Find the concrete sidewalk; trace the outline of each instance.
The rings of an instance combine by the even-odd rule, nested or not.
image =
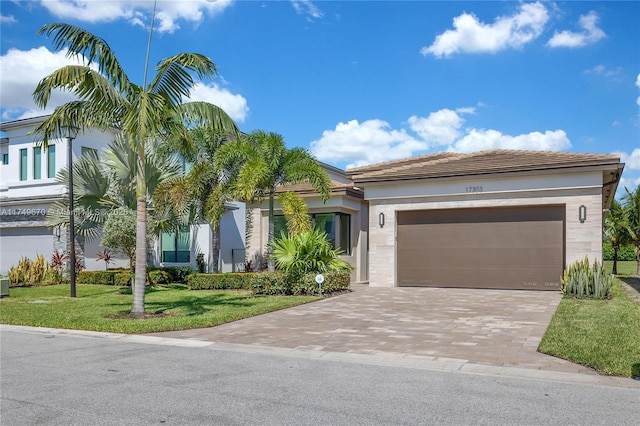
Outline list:
[[[349,293],[311,303],[210,328],[157,333],[151,335],[163,337],[190,339],[237,344],[355,354],[412,356],[435,361],[456,361],[478,365],[516,367],[520,368],[595,375],[591,369],[537,352],[537,347],[561,299],[560,293],[543,291],[429,288],[374,288],[362,286]]]

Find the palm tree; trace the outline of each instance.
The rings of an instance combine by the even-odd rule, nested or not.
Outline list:
[[[258,130],[251,133],[245,138],[240,138],[221,146],[217,151],[215,157],[215,162],[226,170],[235,170],[235,193],[242,201],[251,202],[268,198],[269,206],[268,214],[269,220],[267,251],[270,252],[274,234],[274,208],[276,187],[280,185],[293,184],[304,182],[310,183],[315,191],[319,193],[324,203],[330,197],[331,183],[327,173],[309,151],[299,147],[290,149],[286,148],[283,137],[276,133]],[[273,261],[268,255],[269,271],[274,269]]]
[[[609,210],[606,215],[604,227],[604,238],[611,244],[613,252],[613,266],[612,273],[617,275],[617,268],[618,254],[620,247],[629,242],[629,235],[627,231],[627,219],[625,210],[622,204],[618,201],[614,199]]]
[[[146,277],[147,181],[145,171],[145,146],[152,141],[169,137],[185,140],[189,139],[188,129],[191,125],[237,133],[238,129],[233,121],[220,107],[204,102],[182,102],[183,97],[188,97],[195,83],[192,73],[200,79],[216,77],[217,73],[216,65],[207,57],[196,53],[181,53],[161,60],[156,67],[156,75],[148,85],[141,85],[134,84],[126,74],[106,41],[83,29],[72,25],[56,23],[43,26],[37,33],[52,37],[56,49],[67,48],[67,56],[82,59],[84,65],[70,65],[62,67],[40,81],[33,94],[36,105],[46,108],[53,90],[58,89],[69,91],[79,99],[60,106],[33,132],[42,136],[43,144],[48,145],[48,139],[62,137],[65,127],[108,129],[118,129],[135,149],[138,164],[135,183],[137,219],[136,242],[136,274],[131,316],[140,317],[144,315],[145,285]],[[89,66],[94,63],[97,70]]]
[[[623,199],[625,209],[627,213],[626,216],[626,228],[630,239],[636,249],[637,275],[640,276],[640,185],[638,185],[635,190],[631,191],[627,188],[625,188],[626,193]]]
[[[225,212],[225,204],[232,199],[231,183],[228,179],[230,172],[225,173],[213,162],[216,151],[230,137],[220,132],[213,132],[198,127],[190,130],[192,144],[188,146],[176,147],[186,160],[192,160],[190,170],[181,176],[166,181],[159,188],[157,195],[157,203],[169,206],[180,216],[193,209],[197,220],[209,223],[213,229],[211,255],[214,260],[212,272],[218,272],[220,253],[220,231],[219,224]]]

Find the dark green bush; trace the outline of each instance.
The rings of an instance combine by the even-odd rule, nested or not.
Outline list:
[[[164,270],[153,270],[148,272],[148,281],[153,285],[157,285],[168,284],[172,282],[172,277],[170,273]]]
[[[252,274],[240,273],[194,273],[188,276],[188,284],[190,290],[232,289],[250,289],[250,285],[249,276]]]
[[[85,270],[78,273],[77,278],[77,282],[80,284],[91,284],[110,285],[114,285],[114,277],[120,272],[116,271],[101,271],[103,270],[95,271],[89,271]]]
[[[114,285],[121,286],[130,286],[131,284],[131,280],[132,274],[130,270],[119,270],[114,276]]]
[[[275,294],[292,295],[313,295],[318,294],[320,290],[317,282],[315,281],[316,273],[310,273],[299,276],[285,273],[280,271],[274,272],[264,272],[251,274],[251,288],[254,294],[277,295]],[[322,293],[325,294],[341,291],[349,288],[350,282],[350,271],[330,271],[323,274],[326,279],[322,285]]]
[[[170,282],[175,283],[179,283],[186,284],[189,275],[193,273],[193,269],[189,266],[181,266],[161,267],[157,267],[149,266],[147,271],[164,271],[168,273],[170,277]]]
[[[636,261],[636,248],[632,245],[624,245],[619,248],[618,254],[618,261]],[[603,245],[603,260],[613,261],[613,249],[610,242],[605,242]]]

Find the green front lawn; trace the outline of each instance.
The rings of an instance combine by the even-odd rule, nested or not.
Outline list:
[[[612,298],[608,300],[590,300],[565,297],[561,302],[538,348],[541,352],[591,367],[603,374],[627,377],[640,375],[640,302],[631,298],[622,288],[623,283],[616,278],[612,291]],[[627,262],[632,264],[635,269],[635,262]]]
[[[6,324],[125,333],[145,333],[215,326],[220,324],[314,301],[320,298],[312,296],[253,296],[249,291],[231,290],[210,290],[189,291],[185,286],[175,285],[148,288],[146,296],[146,310],[150,317],[143,319],[131,319],[126,317],[132,306],[132,294],[121,294],[119,287],[98,285],[77,285],[77,298],[69,298],[69,285],[56,285],[52,286],[29,288],[10,288],[10,296],[0,300],[0,323]]]
[[[618,272],[617,270],[618,275],[635,275],[637,272],[637,261],[618,261],[617,263]],[[613,261],[603,261],[606,271],[611,272],[613,267]]]

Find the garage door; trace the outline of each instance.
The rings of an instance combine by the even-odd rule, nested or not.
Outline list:
[[[527,206],[529,207],[407,211],[397,212],[397,274],[399,286],[454,287],[555,290],[559,288],[559,281],[564,265],[564,250],[565,206]]]
[[[46,227],[23,227],[19,228],[4,228],[0,230],[0,250],[1,252],[0,271],[7,272],[11,266],[15,266],[22,257],[27,257],[33,260],[38,253],[44,255],[46,260],[48,261],[53,251],[53,238],[52,231]]]

